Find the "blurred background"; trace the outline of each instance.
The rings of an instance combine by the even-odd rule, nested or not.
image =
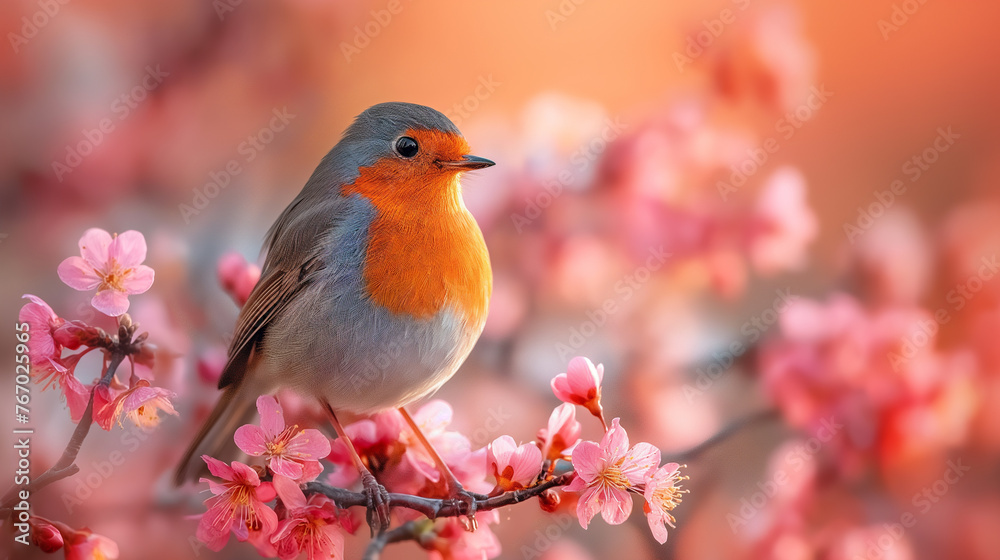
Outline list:
[[[256,260],[264,234],[355,115],[378,101],[408,101],[432,106],[451,116],[477,153],[499,164],[463,178],[465,201],[485,232],[496,282],[487,330],[459,374],[438,394],[455,406],[455,424],[479,448],[504,433],[529,442],[557,403],[547,383],[579,354],[605,364],[605,410],[628,427],[632,441],[649,441],[673,457],[753,414],[773,412],[688,461],[689,488],[666,546],[656,545],[639,510],[620,528],[596,522],[586,531],[529,503],[500,511],[501,558],[596,559],[609,557],[709,559],[1000,558],[1000,352],[994,338],[1000,327],[1000,110],[1000,75],[995,70],[997,4],[897,1],[827,3],[753,0],[682,2],[579,0],[485,2],[180,0],[172,2],[16,0],[0,4],[0,26],[9,44],[0,50],[0,288],[0,312],[13,322],[26,292],[45,298],[63,318],[94,319],[87,294],[69,291],[54,272],[88,227],[144,233],[157,282],[129,311],[159,347],[157,383],[176,391],[178,412],[149,434],[131,428],[91,434],[78,462],[82,471],[34,496],[35,512],[114,538],[124,558],[188,558],[203,495],[171,490],[166,475],[216,397],[213,379],[239,309],[218,285],[217,262],[230,251]],[[34,392],[35,470],[54,463],[73,429],[57,391]],[[388,549],[389,559],[424,556],[411,542]],[[213,558],[247,557],[252,548],[233,542]],[[366,538],[351,537],[346,557],[358,557]],[[102,467],[113,456],[125,459],[107,475]],[[599,438],[599,428],[585,421],[585,438]]]

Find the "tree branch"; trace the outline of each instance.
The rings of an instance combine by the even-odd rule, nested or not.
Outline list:
[[[95,392],[98,386],[109,384],[118,367],[127,355],[133,351],[131,340],[121,339],[111,350],[111,355],[107,368],[101,379],[91,390],[88,404],[69,441],[60,459],[50,468],[27,485],[21,486],[12,486],[0,501],[0,513],[4,517],[13,511],[13,506],[17,503],[20,490],[36,491],[50,484],[74,474],[80,470],[75,461],[81,449],[83,442],[89,433],[93,420]]]
[[[695,446],[670,457],[663,457],[668,462],[673,462],[682,463],[686,461],[695,459],[703,453],[718,444],[726,440],[740,431],[757,423],[773,419],[778,417],[779,413],[776,409],[765,409],[733,422],[701,443]]]
[[[379,560],[381,554],[385,547],[389,544],[401,542],[408,540],[416,540],[418,537],[417,529],[419,524],[415,521],[410,521],[398,527],[379,534],[374,537],[367,546],[361,560]]]
[[[427,498],[408,494],[389,493],[389,507],[402,507],[416,511],[431,519],[464,516],[468,515],[465,504],[459,500]],[[573,476],[574,472],[568,472],[525,489],[505,492],[496,496],[473,499],[472,504],[474,511],[487,511],[522,502],[539,495],[546,490],[568,484]],[[367,498],[363,493],[349,491],[318,482],[307,483],[303,490],[306,495],[322,494],[334,501],[338,508],[345,509],[357,506],[367,507]]]

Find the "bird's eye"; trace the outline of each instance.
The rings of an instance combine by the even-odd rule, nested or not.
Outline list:
[[[395,148],[398,154],[405,158],[412,158],[417,154],[419,149],[418,144],[414,138],[404,136],[398,139],[395,144]]]

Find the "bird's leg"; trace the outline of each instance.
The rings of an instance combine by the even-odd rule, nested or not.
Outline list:
[[[354,464],[360,474],[365,494],[368,500],[366,518],[371,530],[372,537],[387,530],[390,524],[390,517],[389,496],[384,486],[379,483],[367,467],[366,467],[335,413],[328,403],[322,402],[324,408],[337,434],[344,442]]]
[[[405,420],[416,437],[428,452],[442,476],[446,481],[450,499],[457,501],[468,519],[467,529],[474,531],[477,527],[477,522],[475,517],[476,509],[476,499],[486,499],[486,496],[466,491],[448,466],[427,439],[411,416],[404,408],[400,406],[399,410]]]

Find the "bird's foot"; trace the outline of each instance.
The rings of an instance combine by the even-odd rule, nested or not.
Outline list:
[[[389,495],[384,486],[379,483],[371,473],[366,471],[362,473],[362,477],[363,491],[367,499],[367,510],[366,519],[370,527],[372,537],[383,532],[389,528],[390,524],[390,500]]]
[[[457,508],[461,515],[465,516],[464,521],[466,529],[471,532],[476,530],[478,526],[476,518],[477,500],[486,500],[488,496],[472,492],[465,490],[457,480],[453,480],[451,486],[448,501]]]

